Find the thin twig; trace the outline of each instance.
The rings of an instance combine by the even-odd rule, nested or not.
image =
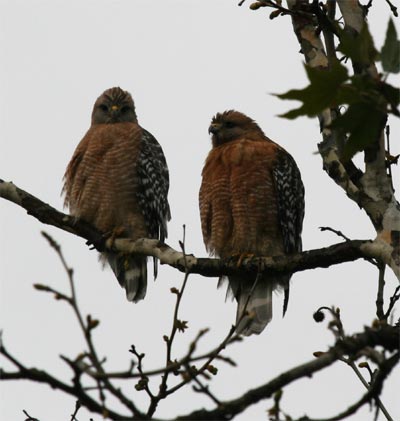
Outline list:
[[[129,352],[133,353],[136,357],[138,362],[137,363],[137,369],[139,373],[140,377],[140,381],[135,386],[136,390],[145,390],[150,399],[152,402],[155,398],[154,394],[151,391],[148,384],[149,380],[148,376],[144,375],[143,369],[142,362],[145,355],[144,353],[138,353],[135,346],[131,345]]]
[[[79,400],[77,400],[75,404],[75,408],[74,412],[71,416],[71,417],[70,421],[79,421],[76,418],[76,416],[78,412],[81,407],[81,404]]]
[[[376,314],[379,320],[385,320],[385,316],[383,306],[384,308],[384,293],[385,281],[384,277],[385,273],[385,265],[381,263],[378,263],[379,273],[378,284],[378,288],[376,302]]]
[[[391,155],[390,146],[390,126],[388,125],[386,125],[385,130],[386,148],[387,154],[390,158]],[[392,166],[389,162],[389,165],[387,165],[388,176],[390,180],[391,184],[391,187],[393,191],[394,193],[395,191],[393,183],[392,170]]]
[[[23,410],[23,412],[28,418],[24,421],[40,421],[40,420],[29,415],[26,410]]]
[[[392,12],[395,17],[398,17],[397,7],[396,7],[392,4],[390,0],[386,0],[386,1],[390,8]]]
[[[340,231],[334,229],[330,227],[319,227],[320,231],[329,231],[334,233],[338,236],[342,238],[347,241],[349,241],[351,240]]]
[[[221,402],[211,391],[210,393],[209,387],[208,385],[204,385],[198,378],[198,376],[195,376],[193,380],[197,385],[199,387],[194,386],[192,387],[195,392],[202,393],[206,395],[218,406],[222,403]]]
[[[357,410],[367,403],[376,398],[379,394],[382,388],[383,382],[398,362],[399,358],[399,353],[397,353],[385,361],[382,365],[377,375],[366,393],[355,403],[348,408],[348,409],[333,417],[328,418],[324,419],[320,418],[316,419],[313,419],[306,417],[301,418],[299,421],[338,421],[344,419],[357,412]],[[388,421],[394,421],[392,417],[389,415]]]
[[[386,311],[385,316],[384,316],[386,320],[390,317],[389,316],[393,309],[396,303],[400,298],[400,285],[398,286],[397,286],[393,294],[390,299],[388,310]]]
[[[365,379],[356,365],[351,359],[345,358],[341,358],[340,360],[350,366],[360,381],[364,386],[367,390],[369,390],[371,386]],[[375,397],[375,401],[378,407],[389,421],[393,421],[391,417],[386,408],[379,397],[377,397],[379,396]]]
[[[334,332],[337,339],[344,340],[346,338],[344,329],[340,314],[340,310],[337,308],[331,308],[324,306],[318,309],[316,313],[320,312],[323,310],[329,311],[333,318],[334,322],[329,324],[329,329]],[[371,383],[368,383],[359,370],[352,359],[343,356],[338,359],[347,364],[353,371],[364,386],[368,391],[372,388]],[[380,399],[379,396],[375,396],[375,401],[378,407],[389,421],[393,421],[384,405]],[[362,365],[370,369],[368,363],[367,365]],[[371,378],[372,380],[373,376],[371,370],[370,370]],[[333,327],[338,328],[334,331]]]
[[[216,347],[213,351],[209,353],[209,358],[204,362],[200,368],[196,370],[196,375],[200,375],[208,369],[208,367],[220,352],[229,344],[241,339],[240,335],[234,335],[236,327],[233,325],[225,338],[218,347]],[[175,392],[190,382],[194,378],[189,372],[189,376],[179,383],[166,391],[166,395],[169,395]]]
[[[85,322],[79,307],[76,294],[73,275],[73,269],[69,267],[65,259],[60,246],[48,233],[42,232],[42,234],[56,252],[67,274],[71,293],[71,295],[67,301],[71,306],[75,314],[84,336],[89,350],[87,354],[96,371],[102,375],[102,378],[97,381],[99,390],[99,397],[103,408],[105,404],[105,396],[103,393],[103,388],[101,382],[103,383],[105,388],[113,395],[133,413],[139,417],[144,417],[133,402],[123,394],[119,388],[114,387],[107,376],[92,339],[92,330],[97,325],[90,315],[87,316],[87,324]]]
[[[160,400],[166,397],[168,388],[167,384],[169,375],[171,371],[167,369],[172,363],[172,348],[174,339],[177,332],[180,328],[184,330],[186,326],[186,322],[182,322],[178,319],[180,306],[182,299],[189,277],[190,271],[189,273],[186,257],[185,246],[186,228],[183,224],[183,238],[181,242],[179,242],[182,251],[185,270],[185,275],[180,291],[174,288],[170,291],[176,294],[176,302],[175,304],[171,331],[169,336],[163,336],[166,343],[166,357],[165,370],[159,386],[159,391],[157,395],[151,397],[151,399],[147,414],[150,418],[154,413]]]
[[[299,8],[292,10],[284,7],[280,4],[277,3],[272,0],[258,0],[255,4],[257,5],[253,8],[256,10],[260,7],[270,7],[275,9],[281,13],[283,15],[285,15],[300,16],[309,18],[313,16],[313,14],[310,7],[308,7],[308,4],[303,3],[301,9]]]
[[[21,379],[28,380],[49,385],[51,388],[60,390],[79,399],[82,404],[91,411],[103,414],[104,408],[99,403],[86,393],[80,383],[75,383],[72,385],[67,384],[43,370],[37,369],[33,367],[28,368],[24,365],[15,357],[9,353],[4,344],[4,342],[0,342],[0,354],[4,356],[4,357],[18,368],[18,372],[10,372],[0,369],[0,378],[2,381],[9,380],[17,380]],[[127,416],[109,409],[106,410],[111,418],[121,420],[127,420],[132,418],[131,416]],[[138,419],[143,419],[143,417],[138,417]]]

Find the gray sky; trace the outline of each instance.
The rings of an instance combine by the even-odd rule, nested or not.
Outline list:
[[[65,168],[77,144],[89,127],[91,109],[96,98],[107,88],[118,86],[131,92],[135,101],[140,124],[156,136],[163,148],[169,165],[171,184],[169,199],[173,218],[169,226],[168,243],[176,249],[182,236],[182,225],[186,224],[186,250],[196,255],[205,256],[201,235],[197,201],[201,169],[211,145],[207,130],[211,118],[216,112],[234,108],[247,114],[256,120],[268,136],[290,151],[300,167],[306,190],[306,213],[303,239],[304,249],[326,246],[339,241],[332,233],[320,233],[318,226],[331,226],[356,239],[373,238],[375,233],[368,219],[321,170],[321,158],[315,154],[320,137],[317,119],[284,120],[276,116],[294,106],[269,95],[305,86],[306,80],[299,48],[287,16],[270,22],[267,10],[254,12],[245,5],[239,8],[236,0],[103,1],[1,0],[0,25],[1,53],[1,135],[0,177],[14,183],[61,210],[63,203],[60,194]],[[107,355],[109,370],[122,370],[129,366],[131,343],[146,354],[145,369],[159,368],[165,361],[163,336],[170,331],[174,298],[168,289],[181,286],[182,274],[163,266],[155,284],[150,278],[147,298],[135,306],[127,302],[110,270],[102,271],[95,252],[89,250],[82,240],[59,230],[43,226],[15,205],[0,200],[0,228],[1,326],[7,347],[27,365],[46,369],[63,379],[71,379],[71,372],[59,358],[59,353],[74,358],[85,346],[70,307],[32,289],[32,283],[45,283],[63,291],[68,291],[67,279],[56,256],[39,233],[44,228],[62,245],[68,263],[74,267],[79,301],[84,312],[102,320],[94,334],[100,355]],[[312,352],[326,349],[334,340],[325,325],[313,322],[312,314],[321,305],[340,306],[346,333],[358,332],[374,318],[377,272],[367,262],[359,262],[296,274],[292,280],[290,306],[285,320],[281,318],[282,296],[274,296],[275,318],[261,335],[248,338],[224,351],[240,365],[235,369],[217,362],[219,372],[210,388],[220,400],[236,398],[248,388],[258,386],[285,370],[312,359]],[[362,385],[346,365],[338,363],[312,378],[299,381],[285,389],[282,406],[292,416],[329,416],[348,406],[364,393]],[[191,276],[181,309],[181,318],[189,321],[189,330],[177,337],[174,358],[181,357],[200,328],[210,327],[211,331],[201,343],[200,350],[208,351],[221,341],[234,321],[236,304],[224,301],[225,292],[216,288],[216,279]],[[0,414],[3,420],[23,420],[22,408],[42,420],[68,420],[75,404],[73,398],[42,385],[20,381],[0,383]],[[192,392],[187,388],[161,403],[158,416],[171,416],[214,405],[207,397]],[[375,2],[370,14],[370,25],[377,47],[382,46],[389,14],[386,2]],[[387,382],[383,392],[383,400],[394,418],[400,418],[400,408],[393,392],[400,389],[400,372],[398,367]],[[239,416],[237,420],[266,419],[266,410],[272,406],[272,400],[265,400]],[[392,146],[394,154],[400,127],[398,120],[391,119]],[[387,294],[392,292],[397,284],[394,275],[387,271]],[[134,391],[131,384],[129,390],[143,409],[146,400],[145,394]],[[369,420],[374,416],[365,408],[350,420]],[[90,419],[83,408],[78,415],[80,420]]]

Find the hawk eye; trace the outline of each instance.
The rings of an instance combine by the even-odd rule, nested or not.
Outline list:
[[[123,106],[120,111],[122,113],[127,113],[125,112],[129,111],[130,107],[128,106]]]
[[[107,112],[108,111],[108,107],[104,104],[101,104],[97,107],[104,112]]]

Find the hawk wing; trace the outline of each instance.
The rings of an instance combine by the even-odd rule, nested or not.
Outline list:
[[[137,195],[139,205],[148,227],[150,237],[164,241],[167,236],[167,223],[171,218],[170,209],[167,198],[169,187],[169,173],[165,157],[162,148],[153,135],[143,128],[141,143],[141,150],[138,158],[137,171],[139,183]]]
[[[278,216],[279,224],[281,229],[285,253],[291,253],[300,252],[302,248],[301,234],[304,215],[304,187],[301,178],[300,172],[293,157],[285,151],[281,149],[278,153],[277,163],[273,170],[273,176],[277,194]]]

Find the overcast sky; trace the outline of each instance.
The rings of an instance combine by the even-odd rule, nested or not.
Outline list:
[[[323,247],[340,241],[335,235],[317,230],[321,226],[330,226],[355,239],[373,238],[375,233],[365,213],[357,208],[321,169],[321,158],[315,154],[320,137],[317,119],[283,120],[277,116],[294,105],[270,95],[305,86],[306,80],[299,48],[288,17],[269,21],[269,10],[249,11],[248,3],[239,8],[236,0],[136,0],[114,1],[0,0],[1,128],[0,178],[11,181],[60,210],[64,207],[60,194],[64,170],[76,146],[88,128],[93,101],[106,89],[116,85],[130,92],[135,100],[139,123],[159,139],[169,164],[171,185],[169,198],[172,214],[167,243],[176,249],[182,236],[182,224],[186,224],[186,251],[205,257],[197,205],[201,170],[211,144],[207,129],[214,113],[234,108],[253,117],[269,136],[293,154],[300,168],[306,190],[306,213],[303,239],[304,249]],[[39,233],[44,228],[61,244],[68,262],[74,268],[80,306],[102,322],[93,335],[100,355],[107,355],[110,371],[127,369],[131,356],[127,351],[133,342],[140,352],[146,352],[145,369],[161,367],[165,358],[163,336],[170,331],[174,300],[169,288],[181,286],[182,274],[162,266],[155,284],[150,278],[146,300],[134,305],[129,303],[110,270],[102,271],[95,252],[89,250],[82,239],[41,224],[13,204],[0,199],[0,259],[1,295],[0,324],[6,346],[28,366],[43,368],[66,380],[73,375],[59,357],[59,353],[74,358],[84,347],[82,336],[69,306],[31,288],[33,283],[44,283],[65,292],[69,283],[56,256]],[[346,333],[357,332],[374,320],[377,273],[367,262],[360,262],[295,274],[292,280],[290,306],[285,320],[281,318],[282,296],[274,295],[274,320],[261,335],[248,338],[224,351],[238,363],[238,369],[217,363],[219,371],[210,388],[220,400],[233,399],[295,365],[311,360],[313,351],[326,350],[334,341],[325,324],[315,324],[311,315],[320,306],[340,306]],[[317,418],[333,415],[357,400],[364,392],[362,384],[345,364],[338,363],[313,377],[286,387],[281,405],[293,418],[306,414]],[[216,279],[191,276],[182,304],[181,318],[189,321],[189,329],[175,341],[174,359],[183,355],[200,328],[212,328],[202,342],[200,350],[210,350],[221,341],[235,319],[236,303],[224,301],[225,291],[216,289]],[[75,406],[74,398],[41,385],[21,381],[0,383],[0,417],[5,420],[23,420],[23,408],[42,421],[68,420]],[[158,416],[167,417],[214,405],[207,397],[192,392],[188,387],[160,404]],[[378,48],[382,46],[390,11],[385,1],[375,1],[370,16],[371,30]],[[400,418],[400,406],[394,390],[400,390],[400,371],[398,367],[385,384],[383,400],[395,420]],[[266,410],[272,406],[272,400],[265,400],[236,418],[240,421],[266,419]],[[399,120],[391,120],[393,154],[398,152]],[[141,408],[145,408],[146,394],[134,391],[131,383],[126,392],[134,395]],[[365,407],[350,420],[373,420],[373,414]],[[397,282],[388,269],[387,294],[393,292]],[[82,408],[78,419],[87,421],[91,415]]]

